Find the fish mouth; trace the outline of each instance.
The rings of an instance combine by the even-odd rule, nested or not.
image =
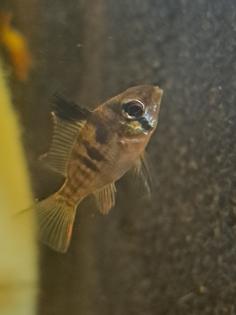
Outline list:
[[[138,120],[141,125],[142,129],[146,132],[148,132],[152,130],[156,127],[157,123],[157,120],[156,119],[152,119],[149,117],[144,116],[139,119]]]
[[[153,102],[154,102],[154,107],[153,105],[148,107],[145,112],[143,116],[138,119],[139,122],[144,132],[147,133],[151,131],[156,128],[158,121],[158,114],[160,109],[160,105],[163,93],[163,90],[158,87],[159,86],[154,86],[154,92],[155,90]]]

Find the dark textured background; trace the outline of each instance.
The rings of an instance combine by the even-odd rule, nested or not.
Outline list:
[[[12,1],[11,6],[15,14],[15,22],[28,36],[35,62],[34,70],[27,85],[12,81],[17,108],[24,128],[24,138],[36,195],[42,197],[55,190],[60,180],[36,163],[37,156],[45,151],[50,143],[51,123],[49,118],[50,98],[55,91],[60,91],[80,103],[91,107],[130,86],[141,83],[157,83],[165,90],[158,131],[153,138],[148,150],[152,160],[156,180],[153,198],[150,202],[133,188],[128,176],[119,182],[117,207],[105,218],[98,213],[92,200],[87,200],[81,204],[70,250],[66,255],[57,254],[42,246],[41,254],[41,284],[39,310],[39,315],[95,315],[134,315],[178,314],[183,315],[236,314],[236,144],[236,106],[235,101],[236,75],[236,3],[232,0],[189,1],[185,0],[138,0],[124,1],[106,0],[94,1],[76,0],[64,1],[28,0]]]

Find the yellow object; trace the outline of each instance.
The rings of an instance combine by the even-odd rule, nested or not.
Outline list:
[[[19,80],[23,81],[27,80],[29,71],[31,67],[32,63],[32,59],[28,47],[27,42],[23,35],[18,31],[12,27],[11,23],[12,17],[11,13],[0,12],[0,41],[7,51],[14,70],[16,76]]]
[[[12,108],[9,90],[3,74],[2,65],[0,59],[0,141],[1,145],[0,164],[0,315],[31,315],[35,314],[35,300],[37,284],[37,260],[35,240],[35,224],[32,211],[27,211],[27,213],[21,216],[15,216],[16,213],[32,204],[32,198],[23,151],[20,139],[20,133],[17,120]]]

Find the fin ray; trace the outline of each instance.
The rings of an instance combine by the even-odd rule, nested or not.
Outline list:
[[[64,176],[66,175],[66,169],[67,165],[73,145],[81,129],[82,129],[91,113],[92,112],[87,109],[79,106],[75,103],[67,100],[63,97],[58,94],[55,94],[54,98],[52,115],[53,119],[54,131],[53,129],[52,143],[50,149],[48,153],[41,156],[40,159],[45,161],[50,168]]]
[[[71,236],[71,232],[75,217],[76,211],[76,206],[68,206],[63,198],[64,197],[58,198],[57,194],[55,194],[35,205],[39,223],[39,235],[42,242],[58,252],[66,252],[70,243]]]
[[[103,187],[99,190],[97,190],[94,194],[95,197],[99,208],[99,211],[103,214],[108,214],[111,208],[114,207],[115,203],[115,199],[116,189],[114,182]]]
[[[64,121],[56,116],[57,115],[53,114],[54,128],[51,147],[48,153],[41,156],[39,160],[44,160],[50,168],[64,176],[66,175],[66,171],[67,165],[73,145],[80,131],[84,125],[86,121],[68,122]]]
[[[151,195],[153,183],[153,179],[151,173],[150,166],[150,162],[148,158],[146,153],[144,152],[141,156],[137,161],[132,170],[133,170],[135,176],[140,177],[143,181],[146,189],[149,196],[150,197]]]

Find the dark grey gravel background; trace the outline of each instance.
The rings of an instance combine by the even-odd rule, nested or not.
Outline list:
[[[51,133],[51,123],[49,118],[50,98],[55,91],[60,91],[80,103],[91,107],[130,86],[142,83],[158,83],[165,91],[158,131],[153,138],[148,150],[152,161],[156,179],[153,198],[151,203],[134,188],[129,176],[121,180],[118,186],[118,203],[109,216],[103,217],[97,213],[93,200],[86,200],[80,207],[71,247],[67,255],[59,255],[42,246],[41,254],[41,285],[39,301],[39,315],[46,315],[107,315],[149,315],[236,314],[236,117],[235,91],[236,85],[236,3],[232,0],[189,1],[185,0],[129,0],[120,1],[110,0],[90,1],[77,0],[63,1],[29,0],[13,1],[10,5],[15,13],[15,22],[28,36],[35,60],[35,66],[29,82],[25,85],[12,81],[17,108],[24,128],[24,138],[36,195],[42,197],[55,190],[61,180],[52,173],[42,168],[36,161],[37,156],[47,150]]]

